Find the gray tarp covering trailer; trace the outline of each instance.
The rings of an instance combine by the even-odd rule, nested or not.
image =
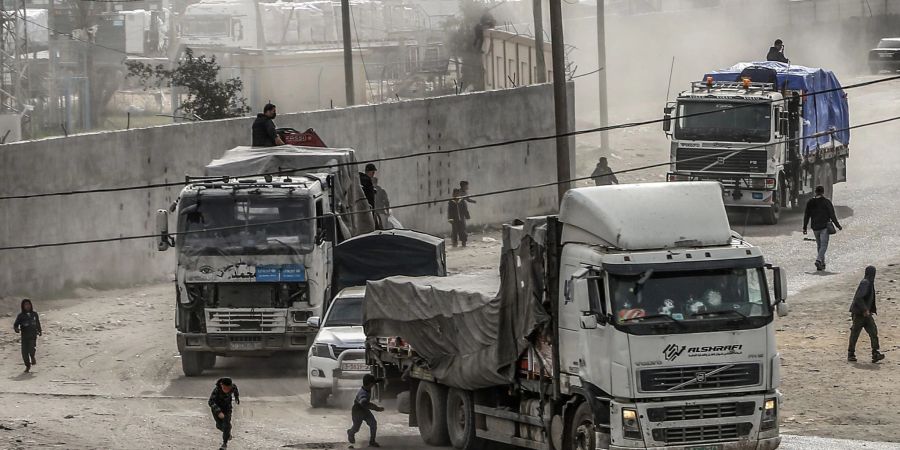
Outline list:
[[[220,159],[214,160],[205,167],[205,175],[212,177],[236,177],[284,172],[277,177],[294,177],[319,174],[329,175],[334,188],[333,193],[332,208],[334,213],[339,214],[337,222],[343,225],[341,231],[345,238],[370,232],[375,229],[374,219],[371,213],[362,213],[370,209],[358,179],[354,149],[306,147],[285,145],[276,147],[253,147],[241,146],[227,151]]]
[[[491,276],[456,275],[444,278],[430,277],[394,277],[368,282],[364,306],[364,325],[368,339],[391,336],[402,337],[427,364],[435,379],[448,386],[471,390],[513,382],[517,362],[530,345],[529,340],[539,328],[551,319],[544,306],[544,274],[545,256],[543,219],[535,219],[522,226],[505,228],[499,278]]]

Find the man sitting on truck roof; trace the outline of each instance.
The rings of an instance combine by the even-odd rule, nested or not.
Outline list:
[[[251,145],[254,147],[268,147],[284,145],[283,141],[276,133],[276,128],[273,120],[277,115],[276,105],[269,103],[264,106],[263,113],[259,113],[252,126],[252,141]]]
[[[789,64],[790,62],[788,58],[784,54],[784,47],[782,39],[776,39],[773,46],[769,50],[767,56],[767,61],[775,61]]]

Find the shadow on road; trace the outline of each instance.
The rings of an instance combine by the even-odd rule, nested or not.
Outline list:
[[[778,225],[767,225],[762,222],[762,216],[749,209],[729,211],[728,216],[731,228],[746,237],[763,237],[788,236],[797,231],[802,231],[804,212],[803,207],[782,210]],[[835,206],[835,213],[840,221],[855,214],[853,208],[846,206]]]
[[[30,372],[25,372],[23,371],[17,375],[9,378],[12,381],[24,381],[33,379],[35,376],[35,374]]]
[[[303,356],[283,356],[251,358],[244,357],[218,358],[214,367],[203,371],[202,375],[195,377],[187,377],[182,374],[178,363],[174,364],[175,370],[171,375],[170,384],[163,390],[162,395],[181,396],[189,396],[208,395],[217,380],[222,377],[230,377],[238,384],[242,394],[257,397],[271,397],[294,396],[307,393],[305,355]]]

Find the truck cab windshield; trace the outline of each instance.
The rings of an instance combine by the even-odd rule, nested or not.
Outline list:
[[[631,275],[609,275],[610,292],[616,325],[637,334],[647,334],[659,329],[659,325],[678,325],[667,332],[694,332],[733,328],[755,328],[765,325],[772,316],[761,268],[746,269],[742,268],[697,271],[653,272],[647,278],[646,274]]]
[[[267,197],[250,195],[235,197],[229,196],[182,199],[181,212],[178,217],[179,231],[189,233],[179,235],[182,252],[187,254],[232,255],[263,254],[290,254],[307,253],[314,248],[314,220],[299,220],[313,216],[310,199],[301,197]]]
[[[678,103],[677,120],[674,134],[676,139],[687,140],[721,141],[734,142],[770,142],[772,124],[771,107],[768,103],[749,106],[745,103],[706,101],[682,101]]]

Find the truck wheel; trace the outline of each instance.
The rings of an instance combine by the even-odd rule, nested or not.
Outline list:
[[[209,352],[201,353],[201,357],[202,369],[204,370],[213,368],[215,365],[217,357],[216,354]]]
[[[434,446],[447,446],[450,442],[447,427],[446,413],[447,409],[446,403],[447,397],[447,392],[445,388],[434,383],[422,380],[419,384],[416,397],[416,416],[421,437],[426,444]]]
[[[484,440],[476,437],[474,403],[473,397],[471,392],[454,388],[448,390],[446,403],[447,407],[446,414],[449,439],[453,447],[457,449],[470,450],[481,450],[484,445]]]
[[[410,406],[410,391],[404,391],[399,393],[396,397],[397,403],[397,409],[398,413],[405,414],[410,414],[411,409]]]
[[[782,205],[783,204],[784,190],[782,186],[772,194],[775,196],[773,205],[762,212],[762,218],[764,223],[768,225],[773,225],[777,224],[780,218]]]
[[[584,402],[579,405],[574,414],[568,428],[568,434],[564,443],[564,449],[581,450],[593,450],[597,448],[609,448],[610,441],[608,435],[601,435],[601,441],[597,442],[597,437],[592,410],[588,402]]]
[[[181,354],[181,362],[184,375],[188,377],[201,376],[203,369],[201,352],[185,352]]]
[[[312,408],[322,408],[327,406],[327,402],[330,392],[328,389],[323,389],[311,388],[310,397],[310,401]]]

